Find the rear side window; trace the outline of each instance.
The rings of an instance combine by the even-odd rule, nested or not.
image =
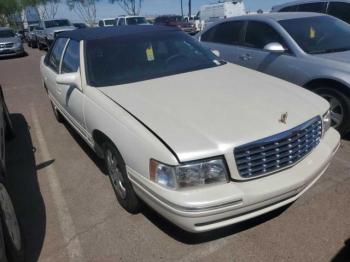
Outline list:
[[[80,54],[79,50],[80,50],[79,46],[79,42],[72,40],[70,40],[67,47],[63,58],[62,63],[61,73],[70,73],[77,72],[80,65],[80,59],[79,61],[80,55],[78,54]]]
[[[233,22],[226,22],[219,24],[216,26],[207,31],[206,33],[202,35],[201,40],[202,41],[207,42],[211,42],[230,45],[239,44],[240,39],[242,30],[244,23],[243,21],[235,21]]]
[[[299,5],[298,10],[298,12],[312,12],[323,13],[325,12],[326,2],[316,2],[314,3],[308,3]]]
[[[124,18],[120,18],[118,22],[119,27],[120,26],[125,25],[125,19]]]
[[[67,40],[66,38],[58,38],[55,42],[53,47],[49,55],[48,64],[48,66],[52,69],[57,73],[59,72],[59,67],[63,51],[66,44]]]
[[[286,48],[284,41],[278,32],[269,25],[265,23],[253,21],[252,21],[248,23],[247,30],[245,38],[244,45],[248,47],[262,49],[268,44],[273,42],[277,42],[284,46]]]
[[[297,5],[291,5],[293,6],[288,6],[283,8],[280,10],[278,11],[281,12],[293,12],[297,11]]]
[[[330,2],[329,5],[328,10],[328,14],[338,18],[348,23],[350,23],[350,5],[349,3],[341,2]]]

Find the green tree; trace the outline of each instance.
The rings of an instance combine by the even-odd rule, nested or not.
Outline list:
[[[109,0],[112,4],[114,3],[118,3],[121,8],[129,15],[139,15],[139,14],[141,10],[143,0]]]

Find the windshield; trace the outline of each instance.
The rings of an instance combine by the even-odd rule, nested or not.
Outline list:
[[[32,25],[34,26],[29,26],[29,31],[32,32],[35,28],[37,26]]]
[[[0,38],[4,38],[15,37],[15,34],[13,30],[9,29],[10,30],[0,30]]]
[[[310,17],[298,19],[283,20],[279,22],[306,53],[315,54],[338,52],[350,50],[350,28],[348,24],[335,18],[326,16],[319,16],[317,17]]]
[[[142,35],[134,35],[104,39],[91,40],[86,43],[87,71],[89,84],[96,87],[116,85],[129,83],[187,72],[213,67],[220,65],[216,57],[208,50],[204,48],[195,40],[189,36],[181,32],[153,32]]]
[[[117,22],[113,19],[114,20],[111,19],[109,20],[104,20],[105,25],[109,26],[110,25],[115,25],[116,23]]]
[[[63,20],[55,20],[45,21],[45,27],[47,28],[58,27],[69,26],[71,25],[69,21],[65,19],[61,19]]]
[[[127,18],[127,24],[129,25],[142,24],[146,24],[148,23],[144,17],[134,17],[130,18]]]

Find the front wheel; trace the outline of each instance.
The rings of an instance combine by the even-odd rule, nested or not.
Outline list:
[[[343,93],[334,88],[328,87],[322,87],[314,90],[317,94],[324,98],[330,103],[331,119],[331,125],[340,132],[341,135],[344,136],[350,131],[350,98]]]
[[[140,207],[140,203],[138,198],[129,179],[128,178],[125,164],[120,154],[113,144],[109,142],[105,142],[103,146],[104,150],[104,156],[105,162],[110,180],[119,203],[126,210],[130,213],[137,213]]]
[[[3,183],[0,183],[0,208],[1,224],[4,236],[7,254],[11,261],[15,261],[17,262],[24,261],[24,250],[23,246],[21,233],[19,225],[15,211],[10,197]]]

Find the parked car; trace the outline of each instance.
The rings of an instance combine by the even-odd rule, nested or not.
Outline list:
[[[291,2],[281,5],[275,6],[272,8],[272,12],[312,12],[323,13],[331,15],[340,19],[350,24],[350,1],[348,0],[305,0],[303,1],[295,1]]]
[[[17,56],[26,54],[24,52],[24,50],[22,40],[18,37],[12,29],[7,27],[0,27],[0,57]]]
[[[72,25],[68,19],[51,19],[49,20],[45,20],[41,21],[37,27],[35,29],[35,33],[37,41],[37,45],[40,50],[44,49],[45,48],[49,48],[57,35],[59,33],[65,31],[69,31],[77,29]]]
[[[104,27],[115,26],[116,24],[115,18],[106,18],[99,20],[98,25],[100,27]]]
[[[221,59],[275,76],[304,87],[318,94],[328,100],[331,105],[332,126],[338,129],[343,136],[350,131],[350,80],[349,76],[350,70],[350,27],[342,21],[333,17],[314,13],[273,13],[264,15],[252,15],[233,18],[215,25],[202,32],[199,36],[200,41],[208,47],[219,51]]]
[[[83,29],[88,27],[86,23],[73,23],[73,27],[74,26],[78,29]]]
[[[188,22],[183,21],[183,20],[182,16],[172,15],[162,15],[164,16],[159,16],[155,19],[155,23],[153,24],[163,26],[177,27],[184,31],[185,32],[190,34],[194,34],[197,32],[194,24],[192,24]]]
[[[31,48],[37,47],[37,41],[35,32],[35,28],[39,25],[37,24],[32,24],[30,25],[29,25],[27,30],[28,30],[25,36],[25,39],[29,47],[33,47]]]
[[[44,86],[52,103],[55,115],[59,121],[66,119],[96,153],[105,160],[109,176],[119,202],[129,213],[137,212],[140,198],[166,218],[186,230],[193,232],[203,232],[233,224],[268,212],[295,201],[319,179],[328,166],[340,143],[339,133],[329,125],[329,103],[313,93],[284,81],[239,66],[218,61],[217,57],[191,37],[175,27],[146,26],[97,28],[60,33],[48,55],[42,58],[40,66]]]
[[[0,142],[1,146],[0,155],[0,261],[3,262],[11,261],[16,262],[24,261],[24,251],[21,233],[18,221],[11,198],[6,187],[6,171],[5,154],[6,140],[14,137],[14,134],[9,114],[4,98],[1,86],[0,87]]]
[[[121,17],[117,17],[115,21],[116,21],[116,25],[120,26],[129,25],[150,25],[150,24],[146,19],[145,17],[139,16],[119,16]]]

